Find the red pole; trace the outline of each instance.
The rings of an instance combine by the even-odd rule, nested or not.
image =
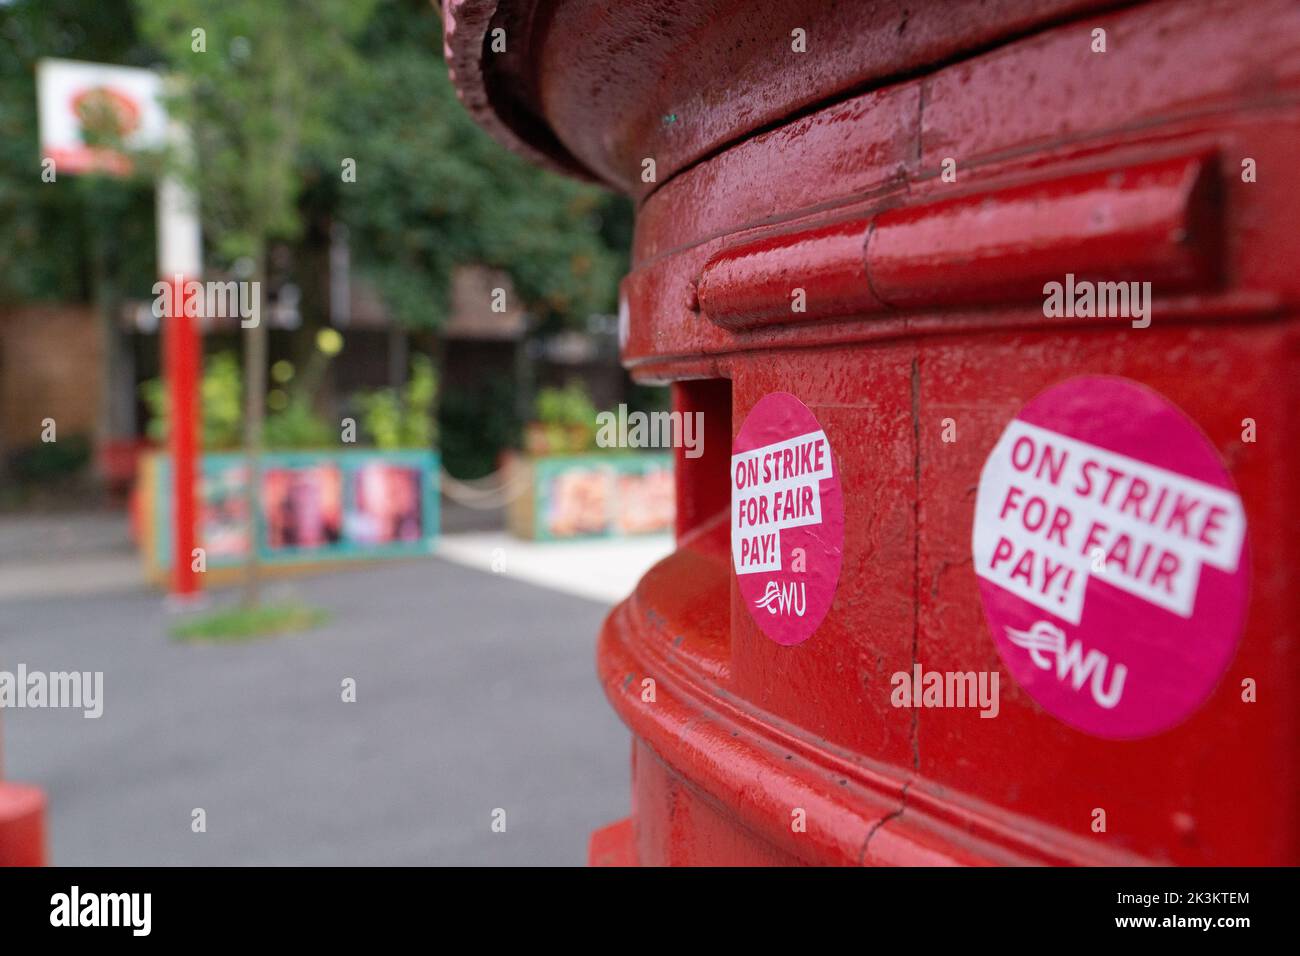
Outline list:
[[[183,598],[195,594],[200,590],[200,578],[193,565],[193,550],[197,545],[196,525],[197,511],[196,493],[199,416],[200,410],[198,401],[200,344],[195,318],[187,315],[185,308],[185,278],[177,276],[172,279],[171,314],[165,321],[164,338],[164,373],[169,397],[170,421],[168,443],[172,465],[172,516],[173,522],[172,595]]]

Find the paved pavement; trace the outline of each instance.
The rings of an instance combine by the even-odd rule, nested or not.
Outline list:
[[[312,632],[240,645],[177,645],[165,636],[169,616],[160,597],[131,582],[60,596],[11,593],[0,602],[0,669],[104,671],[104,715],[95,721],[76,711],[6,709],[3,713],[5,776],[46,788],[53,863],[81,864],[581,864],[589,831],[628,813],[628,735],[606,704],[594,678],[594,638],[607,605],[432,558],[301,579],[275,587],[334,612],[332,623]],[[132,561],[107,539],[98,562]],[[357,680],[357,703],[343,703],[340,687],[345,676]],[[0,571],[17,572],[15,537],[0,538],[11,558]],[[206,810],[207,833],[191,832],[192,809]],[[506,810],[506,833],[491,832],[494,809]],[[66,563],[66,555],[32,556],[30,544],[23,560]]]
[[[672,552],[672,535],[651,535],[621,539],[595,539],[555,542],[536,542],[520,540],[503,531],[443,535],[438,542],[438,556],[458,563],[612,605],[632,591],[636,583],[648,568]]]
[[[134,589],[141,586],[142,573],[129,536],[125,516],[117,512],[98,511],[38,514],[5,514],[0,520],[0,602],[13,598],[101,593]]]
[[[103,555],[123,555],[133,553],[126,517],[123,513],[114,511],[66,511],[39,513],[6,513],[0,516],[0,567],[9,562],[37,563]]]

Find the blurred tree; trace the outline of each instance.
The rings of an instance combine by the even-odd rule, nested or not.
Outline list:
[[[83,300],[95,295],[97,268],[126,295],[147,298],[154,279],[153,191],[149,184],[69,178],[73,188],[40,184],[34,80],[35,59],[49,55],[165,68],[185,81],[185,96],[172,106],[191,123],[196,143],[194,177],[201,198],[207,262],[214,269],[252,261],[252,280],[265,276],[268,245],[300,242],[304,221],[340,221],[350,228],[353,267],[371,280],[395,317],[408,328],[434,329],[446,318],[452,269],[459,264],[484,264],[507,272],[519,302],[543,328],[584,325],[590,312],[613,312],[631,233],[631,207],[625,198],[539,170],[502,149],[477,127],[457,101],[442,60],[441,19],[430,0],[15,0],[0,4],[0,301],[52,297]],[[249,428],[256,432],[261,414],[265,358],[259,358],[259,334],[250,337]],[[517,428],[502,415],[500,428],[473,428],[472,405],[488,398],[476,394],[464,404],[468,445]],[[344,181],[344,160],[355,163],[355,181]],[[203,29],[201,53],[194,30]]]
[[[452,268],[458,264],[485,264],[507,271],[524,308],[540,323],[579,325],[593,312],[613,313],[631,234],[631,207],[625,198],[540,170],[503,149],[476,125],[457,100],[442,59],[442,28],[436,8],[427,0],[383,0],[358,42],[370,66],[366,73],[344,89],[339,118],[340,141],[335,152],[356,159],[356,182],[344,183],[333,177],[341,216],[349,228],[354,261],[371,278],[398,319],[410,327],[436,327],[446,317]]]
[[[89,216],[74,189],[41,188],[34,73],[37,58],[52,56],[145,66],[164,65],[191,81],[191,97],[177,105],[195,125],[208,256],[219,267],[264,254],[267,239],[294,239],[301,233],[303,187],[314,210],[340,217],[352,230],[354,262],[371,276],[398,318],[413,327],[434,327],[445,317],[451,268],[458,263],[483,263],[506,270],[526,308],[540,321],[583,322],[589,312],[612,312],[631,234],[631,208],[625,198],[539,170],[502,149],[477,127],[456,100],[441,57],[441,23],[429,0],[120,0],[14,0],[0,6],[0,301],[91,297],[91,229],[104,215]],[[86,190],[110,214],[113,249],[131,293],[144,297],[154,280],[151,188],[147,182],[96,179]],[[342,182],[341,161],[356,161],[356,182]],[[204,29],[204,53],[195,52],[194,29]]]
[[[296,239],[303,229],[299,210],[304,152],[328,143],[341,89],[356,81],[360,64],[352,40],[370,17],[374,0],[166,0],[138,0],[136,8],[141,31],[163,55],[179,82],[169,110],[188,123],[194,139],[193,152],[177,157],[180,174],[194,183],[200,197],[201,215],[210,248],[220,262],[233,263],[244,281],[264,283],[271,241]],[[256,516],[266,387],[267,329],[264,321],[245,330],[245,446],[249,462],[248,513]],[[251,548],[246,566],[244,602],[257,604],[259,587],[257,548]]]
[[[359,394],[353,398],[360,408],[363,433],[379,449],[428,449],[434,444],[436,433],[432,411],[437,391],[437,380],[432,361],[426,356],[416,355],[411,362],[411,373],[405,385],[400,388],[389,388]]]
[[[50,299],[86,301],[96,296],[94,277],[97,261],[105,280],[120,288],[136,288],[144,295],[154,281],[153,190],[147,179],[119,180],[98,176],[59,176],[54,183],[42,183],[37,118],[35,61],[48,56],[143,66],[150,65],[154,56],[135,34],[129,0],[105,0],[92,4],[79,0],[16,0],[0,6],[0,303]]]
[[[134,398],[130,386],[133,364],[126,338],[117,325],[121,299],[127,289],[147,290],[153,280],[154,240],[153,187],[143,171],[130,179],[59,173],[52,182],[43,181],[38,133],[35,70],[37,59],[49,56],[147,66],[152,55],[134,31],[128,0],[109,0],[92,6],[76,0],[18,0],[0,7],[0,305],[34,300],[95,301],[100,324],[100,438],[126,438],[133,428]],[[0,449],[0,470],[17,449]]]
[[[502,449],[514,446],[518,441],[521,424],[517,414],[517,383],[513,377],[497,374],[485,376],[474,388],[446,387],[439,398],[439,450],[443,464],[452,475],[465,479],[482,478],[500,467],[499,455]]]

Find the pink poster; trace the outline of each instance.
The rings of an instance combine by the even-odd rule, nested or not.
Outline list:
[[[733,563],[741,596],[755,622],[765,635],[780,645],[797,645],[813,635],[831,606],[840,572],[844,531],[843,501],[829,440],[813,414],[794,394],[779,392],[766,395],[754,405],[733,442],[731,510]]]
[[[1246,521],[1241,501],[1215,449],[1195,424],[1164,397],[1133,380],[1087,375],[1065,381],[1036,396],[1007,426],[981,472],[972,536],[973,558],[988,623],[1005,666],[1039,705],[1074,728],[1111,740],[1144,737],[1170,729],[1194,712],[1212,692],[1232,658],[1242,631],[1248,588]]]

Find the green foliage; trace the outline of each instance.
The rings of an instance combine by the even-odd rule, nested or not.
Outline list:
[[[224,352],[207,357],[200,386],[203,447],[208,450],[227,450],[239,446],[242,433],[242,378],[237,356],[230,352]],[[166,443],[169,427],[169,399],[164,382],[160,377],[141,383],[140,392],[151,414],[146,430],[147,437],[159,444]]]
[[[427,356],[417,355],[412,358],[410,379],[401,389],[384,389],[366,394],[359,394],[354,398],[361,409],[361,423],[363,432],[378,448],[386,450],[408,448],[429,449],[436,440],[436,427],[433,411],[437,390],[436,374],[432,362]]]
[[[519,439],[520,423],[516,410],[516,391],[513,379],[505,375],[495,375],[477,383],[474,388],[447,388],[439,401],[439,449],[443,464],[452,475],[464,479],[484,477],[495,470],[502,450],[516,446]]]
[[[251,608],[241,607],[219,610],[184,620],[170,627],[170,635],[177,640],[199,642],[241,642],[280,634],[304,631],[327,623],[331,616],[327,610],[296,604],[282,605],[264,605]]]
[[[572,380],[562,388],[548,387],[542,388],[538,391],[535,402],[536,421],[546,425],[565,426],[585,426],[593,428],[597,412],[586,388],[579,380]]]
[[[141,66],[150,65],[151,54],[135,35],[128,0],[104,0],[90,5],[82,0],[18,0],[0,6],[0,303],[39,299],[88,300],[92,295],[92,276],[144,296],[155,278],[153,188],[146,179],[119,180],[106,177],[59,174],[53,183],[42,182],[37,117],[35,70],[37,59],[49,56]]]
[[[536,425],[530,426],[528,446],[531,453],[538,454],[575,453],[589,450],[595,447],[597,411],[584,385],[579,380],[572,380],[563,388],[548,387],[538,390],[535,402]]]
[[[296,393],[290,396],[288,403],[283,409],[268,412],[264,428],[264,441],[269,449],[279,450],[319,449],[332,446],[338,442],[338,430],[314,410],[309,396]]]
[[[671,391],[669,387],[661,385],[643,385],[632,381],[627,391],[627,402],[629,409],[648,412],[663,411],[671,411]]]
[[[410,380],[402,389],[386,389],[355,395],[354,400],[361,408],[362,433],[379,449],[432,448],[437,438],[433,412],[437,391],[436,373],[431,359],[419,354],[412,359]],[[339,438],[336,426],[314,410],[315,393],[326,359],[318,353],[312,360],[320,363],[295,381],[284,407],[268,413],[265,426],[265,445],[274,451],[334,447]],[[243,415],[242,378],[238,357],[232,352],[222,352],[207,358],[201,385],[204,448],[209,451],[234,449],[241,443]],[[152,414],[146,432],[154,442],[165,443],[168,430],[168,398],[163,380],[153,379],[141,384],[141,393]]]
[[[13,455],[11,464],[14,477],[20,481],[41,484],[79,473],[84,470],[91,460],[91,442],[86,434],[62,436],[58,442],[40,442]]]
[[[172,110],[191,125],[195,139],[192,165],[179,171],[199,188],[209,269],[220,269],[247,255],[261,267],[269,241],[301,241],[304,221],[348,225],[355,270],[371,279],[391,312],[408,327],[434,328],[446,317],[451,271],[460,264],[483,264],[508,273],[517,299],[540,326],[581,325],[592,312],[613,312],[631,233],[631,207],[625,198],[538,169],[504,150],[476,126],[454,95],[442,60],[441,18],[430,0],[14,0],[0,4],[0,301],[122,295],[147,298],[155,275],[152,182],[61,176],[55,184],[41,184],[33,66],[41,55],[164,68],[183,82]],[[386,440],[426,447],[440,436],[448,468],[467,477],[493,470],[499,450],[517,443],[520,426],[512,383],[504,378],[441,397],[439,436],[432,415],[404,431],[401,395],[373,413]],[[204,382],[204,441],[209,448],[235,448],[242,416],[234,359]],[[267,420],[266,438],[293,448],[326,434],[313,419],[311,402],[296,396]],[[161,441],[166,428],[161,385],[145,383],[154,416],[149,433]],[[346,157],[356,162],[356,182],[342,182],[340,163]],[[205,29],[206,52],[194,52],[192,29]]]
[[[230,351],[207,357],[201,385],[203,446],[208,451],[237,449],[242,439],[243,411],[242,374],[237,356]],[[331,447],[337,442],[337,431],[327,420],[313,410],[314,397],[308,385],[292,390],[285,408],[268,413],[265,426],[265,438],[268,449],[283,450]],[[157,378],[142,383],[140,390],[152,416],[146,430],[152,440],[162,445],[167,439],[169,401],[163,380]]]
[[[351,229],[355,268],[372,279],[394,316],[411,327],[434,328],[446,317],[451,270],[458,264],[483,264],[507,271],[519,301],[543,326],[583,322],[591,312],[613,312],[631,232],[631,205],[624,199],[536,168],[502,149],[477,127],[456,99],[441,57],[441,22],[434,4],[423,0],[17,0],[0,6],[0,301],[50,297],[89,299],[96,249],[104,259],[99,268],[123,294],[145,297],[154,277],[153,191],[150,182],[64,176],[53,185],[40,182],[33,64],[42,55],[145,66],[164,65],[185,87],[169,108],[190,122],[195,139],[194,163],[181,171],[198,185],[211,268],[222,268],[247,255],[260,267],[267,241],[300,237],[304,215],[343,220]],[[342,183],[341,160],[356,160],[356,182]],[[192,30],[205,29],[206,52],[194,52]]]
[[[270,239],[297,237],[301,230],[298,202],[304,178],[304,153],[330,139],[341,90],[356,79],[362,66],[351,39],[370,18],[375,0],[154,0],[137,0],[135,8],[140,29],[183,82],[168,109],[189,123],[195,142],[192,157],[172,157],[199,189],[205,230],[216,246],[218,257],[229,262],[247,255],[260,267]],[[205,29],[205,52],[194,51],[193,29]]]
[[[352,237],[357,268],[369,276],[399,320],[412,327],[437,327],[447,315],[450,273],[456,264],[485,264],[506,271],[523,306],[540,321],[581,322],[592,312],[614,312],[618,279],[626,269],[625,246],[630,240],[630,205],[623,199],[541,170],[510,154],[479,129],[457,100],[441,57],[442,40],[439,14],[427,0],[389,0],[380,6],[359,44],[371,68],[344,92],[337,154],[357,159],[357,182],[341,184],[336,159],[331,179]]]
[[[228,352],[212,356],[208,361],[200,387],[200,394],[202,405],[204,442],[206,446],[225,448],[234,447],[240,442],[243,412],[242,405],[243,394],[240,368],[236,356]]]

